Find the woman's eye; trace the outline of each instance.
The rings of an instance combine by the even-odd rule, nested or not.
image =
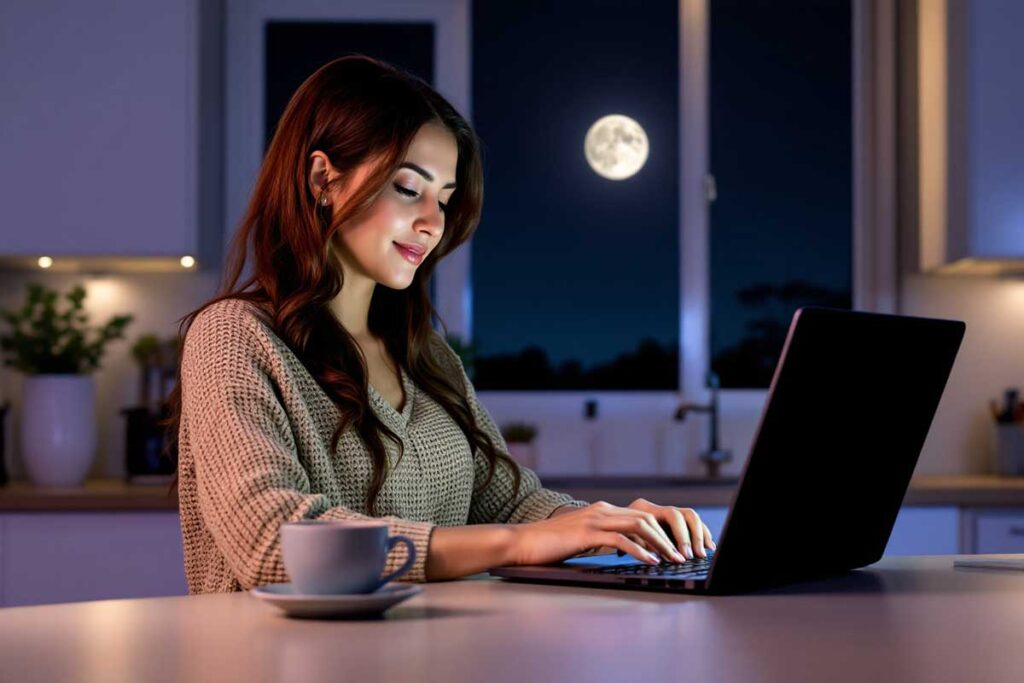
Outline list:
[[[419,196],[417,192],[398,183],[395,183],[394,186],[399,193],[410,197],[414,197]],[[442,212],[446,212],[448,205],[445,203],[440,203],[439,201],[439,206]]]

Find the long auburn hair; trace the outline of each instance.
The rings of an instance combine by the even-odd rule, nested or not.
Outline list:
[[[343,432],[353,425],[370,452],[374,470],[365,505],[372,516],[389,468],[381,433],[397,445],[400,458],[404,451],[402,440],[369,410],[368,372],[355,341],[327,307],[343,288],[343,270],[330,245],[341,225],[370,208],[397,171],[416,132],[427,122],[438,122],[454,135],[458,153],[456,187],[446,208],[444,232],[438,246],[421,262],[409,287],[399,291],[380,285],[374,290],[367,325],[416,384],[446,410],[462,430],[474,451],[482,452],[488,460],[488,473],[479,490],[491,483],[498,462],[509,468],[514,478],[513,500],[518,494],[522,477],[517,463],[499,449],[475,421],[460,378],[452,376],[429,352],[433,318],[437,318],[447,338],[447,327],[434,310],[429,295],[429,280],[439,260],[470,238],[479,222],[483,195],[483,177],[478,140],[471,127],[449,102],[416,76],[372,58],[358,55],[332,60],[307,78],[290,99],[266,152],[247,209],[229,247],[229,264],[219,292],[208,302],[179,319],[179,349],[195,317],[207,307],[228,297],[251,301],[271,313],[275,333],[290,347],[337,407],[342,419],[330,442],[333,452]],[[330,207],[321,208],[307,186],[309,157],[314,150],[324,151],[342,178],[350,178],[355,168],[367,162],[371,171],[334,217]],[[163,452],[180,471],[177,455],[182,403],[181,366],[179,361],[175,386],[166,403],[168,417],[160,422],[167,434]],[[239,284],[251,248],[252,275]],[[179,470],[167,493],[177,490]]]

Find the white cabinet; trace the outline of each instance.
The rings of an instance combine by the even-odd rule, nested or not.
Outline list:
[[[959,525],[960,513],[958,508],[954,506],[938,507],[908,506],[900,510],[884,554],[889,555],[918,555],[955,554],[959,552]],[[720,537],[727,512],[725,507],[695,508],[716,539]],[[797,537],[787,542],[798,549],[809,540]],[[1024,518],[1020,524],[1024,528]]]
[[[206,254],[220,234],[211,238],[201,232],[218,222],[220,140],[215,140],[219,103],[203,93],[218,76],[215,26],[223,12],[222,3],[197,0],[35,0],[0,4],[0,92],[4,92],[0,116],[0,204],[4,211],[0,256],[171,257]]]
[[[968,547],[965,552],[984,554],[985,553],[1024,553],[1024,509],[1016,508],[974,508],[965,510],[965,529]]]
[[[1024,4],[1017,0],[986,0],[982,2],[964,2],[963,6],[967,14],[963,29],[966,33],[966,151],[968,250],[975,257],[1024,259],[1024,198],[1020,195],[1024,182],[1024,90],[1021,86],[1020,66],[1024,61]]]
[[[187,595],[178,512],[129,512],[6,513],[0,516],[0,606],[11,606],[121,598]]]
[[[0,514],[0,606],[11,606],[137,597],[186,595],[181,532],[177,511],[143,512],[12,512]],[[926,555],[966,553],[1024,553],[1024,509],[907,506],[900,511],[884,555]],[[727,510],[722,505],[696,508],[716,539],[720,541]],[[961,515],[963,515],[964,547],[960,546]],[[798,549],[803,539],[797,538],[792,541]]]
[[[907,184],[918,229],[911,232],[908,253],[916,255],[917,267],[925,271],[974,274],[996,274],[1024,270],[1024,200],[1019,190],[1024,182],[1024,88],[1020,88],[1020,64],[1024,63],[1024,4],[1016,0],[986,0],[978,3],[961,0],[934,0],[901,5],[909,35],[902,42],[904,69],[902,98],[908,104],[902,154],[908,173]]]

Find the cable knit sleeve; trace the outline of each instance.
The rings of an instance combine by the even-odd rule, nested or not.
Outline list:
[[[524,466],[520,466],[521,480],[519,493],[513,500],[514,482],[513,476],[505,465],[498,463],[488,487],[473,495],[469,516],[469,523],[522,523],[545,519],[561,506],[584,507],[590,503],[573,499],[570,495],[543,488],[537,473]],[[467,400],[478,426],[488,434],[497,448],[508,456],[509,451],[505,440],[490,413],[479,400],[459,356],[441,336],[435,332],[434,340],[441,362],[465,389]],[[488,463],[486,456],[477,450],[474,454],[475,481],[474,490],[486,479]]]
[[[219,552],[242,588],[289,580],[282,562],[279,529],[284,522],[304,519],[345,520],[373,518],[344,507],[334,506],[325,494],[311,492],[309,476],[299,460],[291,424],[266,369],[266,355],[250,321],[205,310],[195,318],[182,349],[182,413],[181,436],[188,439],[193,456],[199,510]],[[417,557],[413,568],[400,580],[425,582],[425,566],[432,523],[383,516],[392,534],[407,535],[414,541]],[[384,572],[392,572],[406,559],[405,544],[399,544],[388,556]]]

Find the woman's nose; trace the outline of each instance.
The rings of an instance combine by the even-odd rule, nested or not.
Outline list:
[[[436,207],[432,210],[427,210],[419,217],[418,224],[419,229],[426,231],[429,235],[436,236],[443,229],[444,223],[444,214],[440,207]]]

